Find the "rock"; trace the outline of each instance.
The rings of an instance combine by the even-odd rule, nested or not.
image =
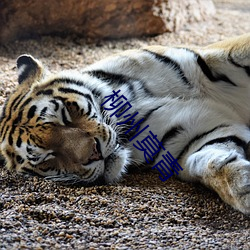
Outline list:
[[[173,0],[96,0],[92,1],[82,0],[29,0],[25,1],[19,0],[1,0],[0,5],[0,43],[10,42],[17,39],[30,38],[45,35],[61,35],[74,34],[93,39],[136,37],[144,35],[150,36],[160,34],[169,31],[175,31],[181,28],[184,24],[192,22],[205,20],[210,16],[215,13],[215,9],[212,0],[183,0],[179,1]]]

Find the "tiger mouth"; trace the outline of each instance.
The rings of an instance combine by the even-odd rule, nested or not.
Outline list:
[[[94,138],[96,143],[96,150],[98,153],[98,157],[99,155],[100,159],[104,159],[103,158],[101,150],[101,146],[100,141],[96,138]]]
[[[87,162],[87,163],[83,164],[81,164],[85,166],[91,164],[92,162],[102,160],[104,159],[102,155],[100,141],[96,138],[94,138],[96,143],[95,146],[95,150],[94,148],[93,152]]]
[[[96,142],[96,152],[91,155],[87,163],[83,164],[84,165],[88,165],[95,161],[103,160],[103,158],[105,162],[105,166],[107,161],[108,163],[108,161],[113,159],[114,157],[114,156],[121,146],[118,142],[115,147],[113,152],[104,159],[104,158],[101,151],[101,146],[100,141],[96,138],[94,138]]]
[[[114,159],[116,157],[117,153],[117,152],[121,147],[121,146],[118,142],[113,152],[104,159],[105,167],[107,165],[109,161]]]

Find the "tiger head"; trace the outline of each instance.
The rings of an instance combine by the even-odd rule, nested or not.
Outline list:
[[[111,183],[117,180],[125,170],[129,157],[129,151],[119,144],[118,132],[114,124],[101,110],[102,90],[96,90],[83,79],[83,75],[66,72],[56,75],[49,73],[43,66],[41,62],[28,55],[18,57],[17,63],[19,84],[16,89],[7,100],[3,109],[0,126],[1,136],[0,148],[1,154],[4,158],[8,169],[41,176],[57,181],[72,184],[90,185],[97,184]]]

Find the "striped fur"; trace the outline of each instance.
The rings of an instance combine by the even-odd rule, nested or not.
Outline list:
[[[200,48],[154,46],[125,52],[105,59],[86,68],[82,72],[64,71],[54,75],[44,70],[42,63],[28,55],[20,56],[17,62],[19,73],[19,86],[6,102],[1,119],[1,153],[6,160],[6,167],[20,172],[37,174],[52,180],[74,184],[91,185],[101,183],[112,183],[120,179],[130,162],[145,163],[143,152],[134,148],[132,143],[143,140],[147,134],[143,133],[130,143],[128,139],[136,133],[133,129],[127,134],[123,133],[130,125],[116,125],[120,120],[100,107],[106,96],[119,89],[131,104],[130,114],[138,113],[136,120],[144,119],[140,126],[149,125],[163,145],[178,161],[184,170],[179,173],[180,179],[188,181],[198,181],[215,190],[225,202],[244,213],[250,213],[250,153],[249,149],[250,133],[249,129],[250,109],[248,105],[250,94],[250,33],[242,36]],[[154,159],[153,164],[161,160],[160,152]]]

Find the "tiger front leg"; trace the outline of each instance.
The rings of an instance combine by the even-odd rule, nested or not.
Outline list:
[[[250,162],[246,158],[245,152],[242,150],[230,149],[224,146],[222,147],[218,146],[215,148],[211,146],[207,146],[206,148],[191,155],[187,158],[185,170],[182,177],[184,179],[194,181],[199,181],[208,187],[216,191],[221,198],[223,200],[231,206],[245,214],[250,214]]]

